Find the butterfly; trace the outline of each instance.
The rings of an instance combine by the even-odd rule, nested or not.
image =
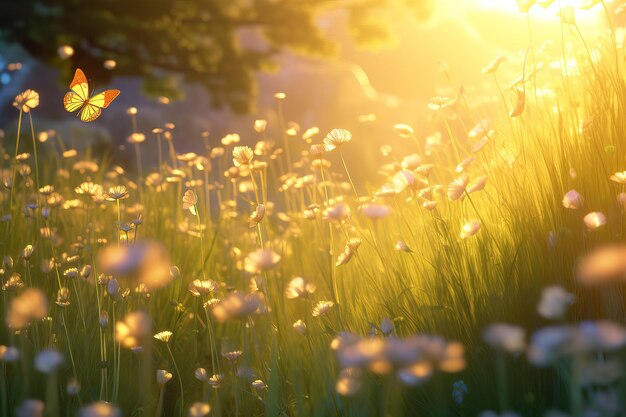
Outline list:
[[[79,111],[78,114],[82,122],[91,122],[98,118],[101,114],[103,108],[107,108],[110,103],[120,94],[120,90],[106,90],[92,96],[89,95],[89,85],[86,77],[82,70],[77,68],[74,77],[69,87],[72,91],[67,92],[64,97],[63,101],[66,111],[71,112]]]

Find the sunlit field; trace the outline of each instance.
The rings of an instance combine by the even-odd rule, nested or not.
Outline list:
[[[626,54],[619,2],[467,1],[474,13],[497,13],[521,19],[524,49],[503,51],[475,75],[441,62],[438,70],[443,94],[428,98],[423,118],[382,123],[375,112],[341,124],[325,131],[309,120],[289,120],[290,95],[276,91],[267,110],[276,115],[219,135],[209,130],[192,137],[178,135],[179,128],[165,119],[153,126],[142,122],[142,106],[126,108],[124,116],[107,122],[128,127],[122,150],[92,145],[78,128],[68,138],[37,118],[43,104],[57,108],[76,125],[106,125],[103,115],[119,105],[114,81],[95,85],[87,68],[73,67],[63,80],[67,95],[41,96],[31,88],[14,97],[0,146],[0,242],[3,321],[0,325],[0,417],[239,416],[347,416],[618,417],[626,414],[626,308],[623,283],[626,278]],[[361,137],[374,126],[384,133],[375,143]],[[57,51],[61,60],[70,58],[74,49],[66,44]],[[547,40],[533,30],[537,24],[557,35]],[[482,80],[478,86],[465,86],[468,77]]]

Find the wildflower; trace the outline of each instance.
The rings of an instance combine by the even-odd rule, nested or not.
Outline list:
[[[618,324],[607,321],[594,321],[581,322],[578,326],[569,325],[549,326],[541,329],[533,334],[527,354],[529,361],[536,366],[546,366],[560,358],[584,353],[607,352],[618,350],[626,345],[626,329]]]
[[[77,268],[72,267],[65,270],[63,273],[64,276],[70,279],[77,277],[79,274],[79,272]]]
[[[188,209],[191,213],[193,216],[197,215],[197,203],[198,201],[196,193],[193,190],[189,189],[184,192],[182,202],[183,200],[183,209],[186,210]]]
[[[244,266],[245,270],[250,273],[260,273],[270,269],[277,265],[280,260],[281,260],[281,256],[277,254],[270,249],[257,249],[256,251],[249,253],[245,259]]]
[[[350,209],[346,204],[342,203],[338,203],[326,210],[326,218],[330,220],[339,220],[337,221],[346,220],[350,215]]]
[[[13,362],[17,361],[20,357],[20,353],[17,347],[13,346],[10,346],[0,345],[0,361],[5,362]]]
[[[467,193],[468,194],[469,194],[483,190],[485,188],[487,181],[487,176],[480,176],[475,179],[469,183],[466,189]]]
[[[215,374],[210,377],[208,382],[211,387],[215,389],[219,389],[224,378],[222,374]]]
[[[413,128],[409,125],[408,124],[398,123],[393,126],[394,131],[402,138],[409,138],[413,137],[415,132]]]
[[[463,196],[466,191],[466,188],[469,182],[469,177],[467,174],[463,174],[454,180],[448,185],[447,195],[451,202],[457,200]]]
[[[60,46],[57,50],[59,57],[63,60],[70,58],[74,54],[74,50],[71,46],[67,45],[62,45],[64,46]]]
[[[167,370],[158,369],[156,372],[156,380],[159,385],[164,385],[171,380],[173,376],[171,372],[165,371]]]
[[[581,195],[575,190],[569,190],[563,198],[562,203],[565,208],[572,209],[580,209],[583,205],[583,199]]]
[[[102,193],[106,200],[111,201],[121,200],[125,199],[129,197],[129,193],[127,187],[122,185],[114,186],[109,188],[107,192]]]
[[[85,265],[81,268],[80,273],[80,274],[84,279],[88,279],[91,274],[92,270],[92,266],[90,265]]]
[[[46,349],[37,353],[35,360],[35,369],[45,374],[49,374],[55,371],[63,362],[63,355],[58,351],[54,349]]]
[[[43,417],[44,415],[45,406],[43,402],[39,400],[35,399],[25,399],[20,406],[15,409],[17,417]]]
[[[584,220],[585,225],[589,231],[593,231],[605,225],[607,221],[606,217],[603,213],[599,212],[591,212],[586,215],[583,220]]]
[[[334,305],[334,302],[330,301],[319,301],[314,307],[312,312],[312,316],[315,317],[322,316],[326,314],[331,310]]]
[[[341,370],[340,374],[335,386],[336,391],[341,395],[350,396],[354,394],[360,390],[362,383],[360,378],[361,374],[361,370],[357,368],[347,368]]]
[[[233,362],[237,360],[243,353],[242,351],[238,350],[234,351],[224,352],[222,356],[228,360],[228,361]]]
[[[579,281],[584,284],[601,284],[626,278],[626,246],[622,245],[607,245],[595,249],[586,255],[578,265],[577,270],[577,276]]]
[[[194,374],[195,378],[202,382],[208,382],[209,378],[207,371],[205,368],[197,368],[194,372]]]
[[[346,242],[343,252],[339,254],[336,264],[337,267],[347,264],[352,258],[356,253],[357,250],[361,243],[361,240],[357,238],[353,238]]]
[[[116,322],[115,335],[116,341],[129,348],[138,346],[149,336],[152,325],[151,319],[149,315],[142,311],[136,311],[127,314],[123,321]]]
[[[7,281],[2,285],[2,289],[5,291],[14,291],[20,288],[24,287],[24,284],[20,274],[16,272],[13,272]]]
[[[99,268],[104,274],[132,276],[145,285],[151,290],[155,290],[164,286],[171,281],[170,269],[171,265],[169,259],[164,247],[160,242],[146,240],[137,242],[129,246],[125,246],[110,245],[100,250],[98,257]]]
[[[543,289],[542,295],[538,307],[538,311],[541,316],[547,319],[555,320],[563,318],[566,311],[567,307],[573,303],[575,298],[573,294],[569,293],[560,286],[551,286]]]
[[[521,327],[501,323],[491,325],[484,331],[483,336],[484,340],[491,346],[498,349],[513,353],[523,351],[525,347],[525,332]]]
[[[66,307],[70,305],[69,296],[69,289],[65,287],[63,287],[58,290],[58,292],[56,304],[60,307]]]
[[[394,330],[394,326],[392,321],[387,317],[386,317],[382,319],[379,327],[384,336],[388,336],[392,334]]]
[[[468,393],[468,388],[464,381],[462,380],[458,380],[453,383],[453,390],[452,395],[454,402],[458,404],[462,404],[463,403],[464,395]]]
[[[81,386],[79,381],[74,377],[73,377],[69,379],[67,384],[66,391],[69,395],[76,395],[80,392]]]
[[[352,138],[351,132],[345,129],[334,129],[323,139],[323,145],[326,151],[329,152],[340,147],[345,144],[349,142]]]
[[[34,252],[34,248],[33,246],[29,244],[22,250],[22,258],[27,261],[31,258]]]
[[[391,209],[389,206],[381,204],[369,203],[361,206],[360,211],[368,218],[374,220],[383,219],[391,214]]]
[[[48,308],[47,299],[41,290],[33,288],[28,288],[17,297],[11,301],[6,318],[6,322],[9,328],[16,330],[20,330],[26,328],[33,320],[42,320],[47,316]]]
[[[36,108],[39,104],[39,93],[31,89],[27,89],[21,93],[16,96],[12,105],[19,110],[27,113],[31,110]]]
[[[295,322],[294,322],[292,326],[295,331],[302,335],[306,334],[307,330],[307,327],[305,322],[299,319]]]
[[[222,145],[227,146],[232,145],[230,144],[238,143],[240,142],[240,138],[239,134],[233,133],[232,134],[228,134],[221,139],[221,141]]]
[[[397,251],[401,251],[409,253],[411,253],[413,252],[408,245],[404,241],[400,240],[398,240],[395,244],[394,246]]]
[[[107,311],[103,310],[102,310],[99,315],[99,323],[102,328],[106,328],[108,326],[108,322],[109,320]]]
[[[117,66],[117,62],[114,60],[110,59],[103,61],[103,67],[108,70],[113,70]]]
[[[210,412],[211,411],[211,407],[208,403],[202,402],[195,402],[190,406],[189,411],[189,417],[203,417],[207,416]]]
[[[479,220],[471,220],[469,221],[463,225],[460,235],[461,239],[465,239],[469,237],[473,236],[480,230],[481,224]]]
[[[136,133],[132,133],[127,139],[127,142],[131,144],[137,144],[141,143],[145,141],[145,136],[143,133],[139,133],[135,132]]]
[[[265,214],[265,207],[263,204],[259,204],[250,216],[248,222],[249,228],[255,228],[261,221],[264,218]]]
[[[212,312],[218,321],[222,321],[242,319],[247,317],[256,311],[260,303],[260,299],[254,294],[245,295],[239,292],[231,292],[225,297],[213,306]]]
[[[611,174],[610,180],[622,185],[626,184],[626,171],[621,171],[623,172],[617,172],[612,175]]]
[[[246,146],[235,146],[232,152],[234,166],[239,167],[250,167],[254,156],[254,151],[250,147]]]
[[[170,339],[173,333],[170,331],[163,331],[154,335],[154,338],[161,341],[166,343],[169,342]]]
[[[408,385],[417,385],[426,381],[430,378],[434,370],[433,366],[430,362],[426,361],[420,361],[403,368],[398,371],[398,376],[401,381]]]
[[[301,277],[296,277],[291,280],[287,286],[285,290],[285,295],[287,299],[306,298],[313,294],[317,287],[312,283],[308,283]]]

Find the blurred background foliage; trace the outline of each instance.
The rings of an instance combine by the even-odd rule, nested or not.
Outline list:
[[[106,83],[114,75],[103,66],[105,60],[113,60],[117,63],[115,75],[144,77],[144,91],[149,95],[181,98],[181,92],[173,75],[181,75],[184,81],[203,85],[211,95],[212,104],[242,113],[252,110],[257,91],[257,71],[277,70],[276,54],[288,50],[308,55],[329,57],[337,54],[337,43],[321,30],[318,20],[322,14],[338,9],[347,15],[351,35],[359,45],[374,45],[389,40],[390,10],[402,9],[420,19],[430,16],[434,7],[434,0],[367,0],[345,1],[313,0],[138,0],[134,1],[112,0],[93,1],[67,0],[0,1],[0,40],[21,45],[34,58],[62,70],[65,78],[70,78],[74,68],[80,67],[100,83]],[[74,54],[65,61],[58,56],[58,46],[73,45]]]

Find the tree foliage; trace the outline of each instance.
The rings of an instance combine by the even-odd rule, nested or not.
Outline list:
[[[332,55],[336,46],[318,25],[319,18],[330,12],[340,11],[346,14],[355,39],[364,42],[378,41],[386,36],[388,25],[381,17],[381,12],[397,6],[408,7],[420,17],[429,8],[433,0],[359,0],[347,1],[321,0],[16,0],[0,1],[0,39],[19,44],[33,57],[63,70],[69,79],[74,67],[81,67],[94,79],[105,82],[113,75],[142,76],[153,92],[174,95],[172,75],[181,75],[185,81],[200,84],[207,88],[216,106],[227,105],[239,112],[248,111],[256,90],[256,72],[274,67],[276,54],[287,49],[323,56]],[[68,60],[62,60],[56,52],[61,45],[71,45],[75,52]],[[114,73],[103,68],[104,60],[114,60],[117,64]]]

